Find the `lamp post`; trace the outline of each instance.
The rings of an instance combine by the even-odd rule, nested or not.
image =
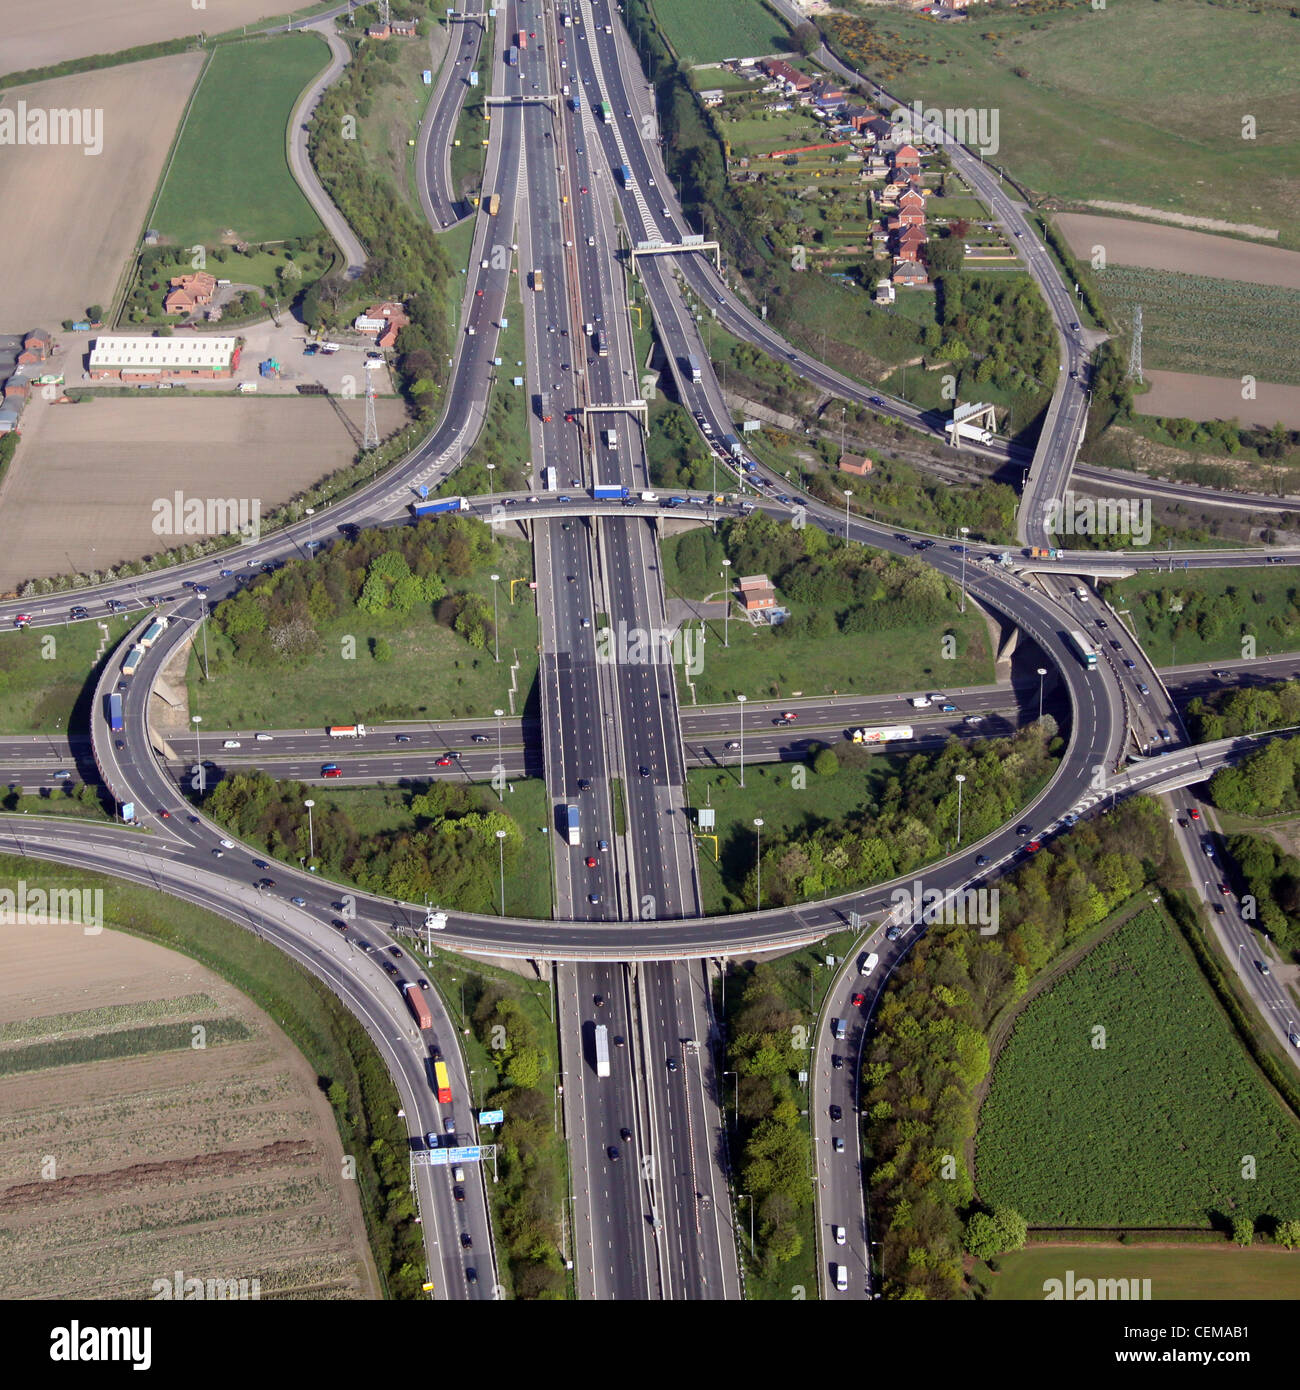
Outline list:
[[[763,818],[755,818],[753,822],[756,829],[756,911],[761,911],[761,829],[764,823]]]
[[[493,583],[494,640],[495,644],[495,660],[498,665],[500,660],[499,645],[498,612],[498,588],[499,574],[494,573],[490,576]]]
[[[729,627],[730,593],[728,571],[732,564],[730,559],[725,557],[722,561],[723,570],[721,576],[724,583],[724,599],[725,603],[724,616],[724,647],[729,647]]]
[[[497,774],[499,778],[498,793],[499,801],[503,801],[504,781],[504,771],[502,759],[502,732],[501,721],[504,711],[498,708],[493,711],[497,722],[498,761],[497,766]]]
[[[961,840],[962,791],[963,784],[966,779],[966,775],[958,773],[954,775],[958,790],[957,818],[956,841],[957,845],[960,846]]]
[[[736,697],[739,706],[740,750],[740,788],[744,789],[744,740],[743,717],[744,704],[747,700],[747,696],[739,693]]]
[[[966,597],[966,554],[967,548],[965,544],[970,528],[962,525],[959,529],[962,537],[962,558],[960,611],[964,614]]]
[[[845,539],[847,543],[849,533],[850,509],[850,501],[852,494],[850,489],[845,489],[844,493],[846,501],[845,522]]]
[[[505,916],[504,889],[504,872],[503,843],[506,833],[503,829],[499,829],[495,832],[498,843],[499,856],[501,916]]]
[[[303,804],[308,811],[309,821],[309,858],[314,859],[314,829],[312,813],[312,809],[315,803],[313,799],[305,799]]]
[[[199,727],[203,716],[196,714],[191,716],[192,722],[195,726],[196,740],[196,760],[198,776],[198,789],[201,793],[205,788],[205,777],[201,753],[201,731]]]
[[[1039,678],[1039,699],[1038,718],[1040,722],[1043,715],[1043,682],[1044,678],[1047,673],[1046,668],[1038,667],[1037,674]]]

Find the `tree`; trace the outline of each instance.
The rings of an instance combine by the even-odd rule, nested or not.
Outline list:
[[[391,645],[385,638],[381,637],[374,640],[372,647],[372,655],[375,661],[382,664],[390,662],[393,656]]]
[[[1248,1247],[1253,1243],[1254,1235],[1254,1219],[1244,1215],[1239,1215],[1233,1218],[1232,1229],[1234,1243],[1242,1247]]]
[[[837,773],[839,769],[838,757],[833,750],[828,747],[822,747],[814,756],[812,766],[814,773],[820,776],[831,776]]]
[[[1023,1247],[1027,1234],[1027,1224],[1022,1216],[1012,1208],[999,1208],[990,1213],[979,1211],[972,1214],[967,1223],[964,1238],[965,1249],[977,1258],[986,1260],[995,1255]]]
[[[1278,1222],[1275,1234],[1276,1241],[1289,1250],[1300,1244],[1300,1220],[1294,1219],[1286,1219]]]
[[[794,31],[793,38],[800,51],[806,56],[811,57],[817,53],[821,44],[821,38],[816,26],[809,22],[798,24]]]

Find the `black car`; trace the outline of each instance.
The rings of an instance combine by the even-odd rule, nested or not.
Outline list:
[[[465,1274],[468,1284],[477,1284],[477,1274],[475,1269],[471,1267],[466,1267]]]
[[[843,1065],[843,1057],[839,1054],[832,1054],[832,1065],[834,1069],[842,1069]]]
[[[592,786],[590,779],[584,778],[580,778],[577,785],[580,791],[588,790]]]
[[[453,1186],[453,1196],[455,1201],[459,1203],[463,1203],[465,1199],[465,1196],[463,1188],[459,1186]]]
[[[976,867],[986,865],[989,861],[989,856],[982,854],[975,859]]]
[[[607,1149],[607,1154],[610,1161],[613,1162],[619,1161],[620,1157],[620,1152],[617,1146],[613,1145],[609,1145]]]
[[[667,1068],[670,1072],[676,1072],[678,1069],[678,1064],[677,1059],[673,1057],[669,1057],[666,1064]]]
[[[630,1143],[632,1139],[632,1134],[629,1128],[623,1127],[620,1131],[620,1136],[623,1141]]]
[[[472,1238],[469,1232],[462,1232],[460,1236],[460,1241],[463,1249],[467,1249],[472,1248]]]
[[[651,776],[651,770],[648,766],[642,765],[639,768],[639,774],[642,778]]]
[[[1016,834],[1020,837],[1027,837],[1031,832],[1031,826],[1027,823],[1023,823],[1016,827]]]
[[[831,1104],[829,1107],[829,1114],[832,1122],[839,1122],[842,1118],[842,1108],[837,1104]]]

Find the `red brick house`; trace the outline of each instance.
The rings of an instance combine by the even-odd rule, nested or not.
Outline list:
[[[920,154],[911,144],[905,144],[894,153],[893,162],[896,173],[904,170],[919,173],[920,167]]]
[[[775,607],[776,601],[775,592],[766,574],[761,575],[742,577],[739,581],[742,607],[747,613]]]
[[[353,326],[357,331],[375,336],[376,346],[383,348],[394,347],[401,329],[408,325],[410,321],[400,302],[388,301],[370,307],[354,321]]]
[[[171,288],[164,301],[164,313],[169,316],[187,314],[209,303],[215,294],[216,278],[207,272],[200,271],[193,274],[172,277],[170,281]]]
[[[865,476],[871,473],[873,469],[873,461],[869,458],[848,453],[844,453],[839,457],[838,466],[839,470],[855,476]]]
[[[914,286],[928,284],[928,276],[923,266],[914,261],[908,261],[901,258],[896,258],[893,272],[891,277],[895,285]]]
[[[17,357],[17,365],[42,362],[47,360],[53,348],[53,341],[51,335],[43,330],[35,330],[24,335],[21,353]]]

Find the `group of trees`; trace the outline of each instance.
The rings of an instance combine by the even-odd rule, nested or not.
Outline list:
[[[1185,711],[1185,719],[1191,736],[1198,742],[1212,742],[1223,738],[1300,725],[1300,681],[1282,681],[1267,686],[1222,690],[1191,700]],[[1238,784],[1238,795],[1244,789]]]
[[[989,1027],[1001,1009],[1023,997],[1034,977],[1066,948],[1144,884],[1175,866],[1163,808],[1150,799],[1128,800],[1106,816],[1086,821],[1027,861],[1000,884],[999,931],[984,936],[973,926],[932,924],[896,970],[877,1013],[863,1059],[863,1107],[873,1164],[869,1178],[874,1227],[880,1234],[886,1296],[909,1298],[961,1297],[963,1250],[986,1255],[1014,1245],[1021,1229],[1013,1213],[996,1213],[978,1221],[975,1184],[968,1153],[976,1125],[976,1097],[990,1067]]]
[[[488,985],[472,1004],[472,1023],[476,1036],[489,1053],[499,1081],[485,1098],[485,1107],[504,1111],[505,1119],[496,1132],[498,1184],[494,1190],[499,1247],[508,1261],[515,1298],[524,1299],[564,1299],[566,1274],[559,1256],[558,1218],[565,1196],[563,1145],[553,1126],[554,1101],[551,1091],[554,1062],[549,1045],[518,1001],[496,985]]]
[[[1173,589],[1154,579],[1150,588],[1128,598],[1130,609],[1140,608],[1148,639],[1173,643],[1176,647],[1188,641],[1222,645],[1224,640],[1272,634],[1283,651],[1291,648],[1300,634],[1300,590],[1289,590],[1280,608],[1276,597],[1267,591],[1229,585],[1221,590],[1200,589],[1188,573],[1186,589]]]
[[[215,628],[233,641],[235,659],[243,665],[302,660],[319,650],[322,628],[348,613],[359,612],[371,620],[405,619],[417,605],[431,606],[438,621],[462,635],[476,650],[485,650],[493,637],[491,605],[477,592],[458,584],[492,556],[495,543],[489,528],[475,519],[450,514],[409,527],[362,531],[353,539],[341,538],[312,563],[295,560],[269,575],[259,575],[250,586],[217,605],[212,620]]]
[[[507,871],[518,855],[523,839],[518,824],[484,788],[438,780],[405,793],[409,824],[397,830],[359,832],[345,809],[316,793],[318,805],[313,817],[315,862],[333,877],[347,880],[370,893],[412,901],[432,900],[457,911],[491,912],[496,904],[498,865],[496,830],[506,831],[502,844]],[[301,805],[309,790],[297,781],[281,782],[256,769],[221,781],[205,796],[204,809],[241,838],[262,845],[270,855],[292,863],[309,852],[308,825]]]

